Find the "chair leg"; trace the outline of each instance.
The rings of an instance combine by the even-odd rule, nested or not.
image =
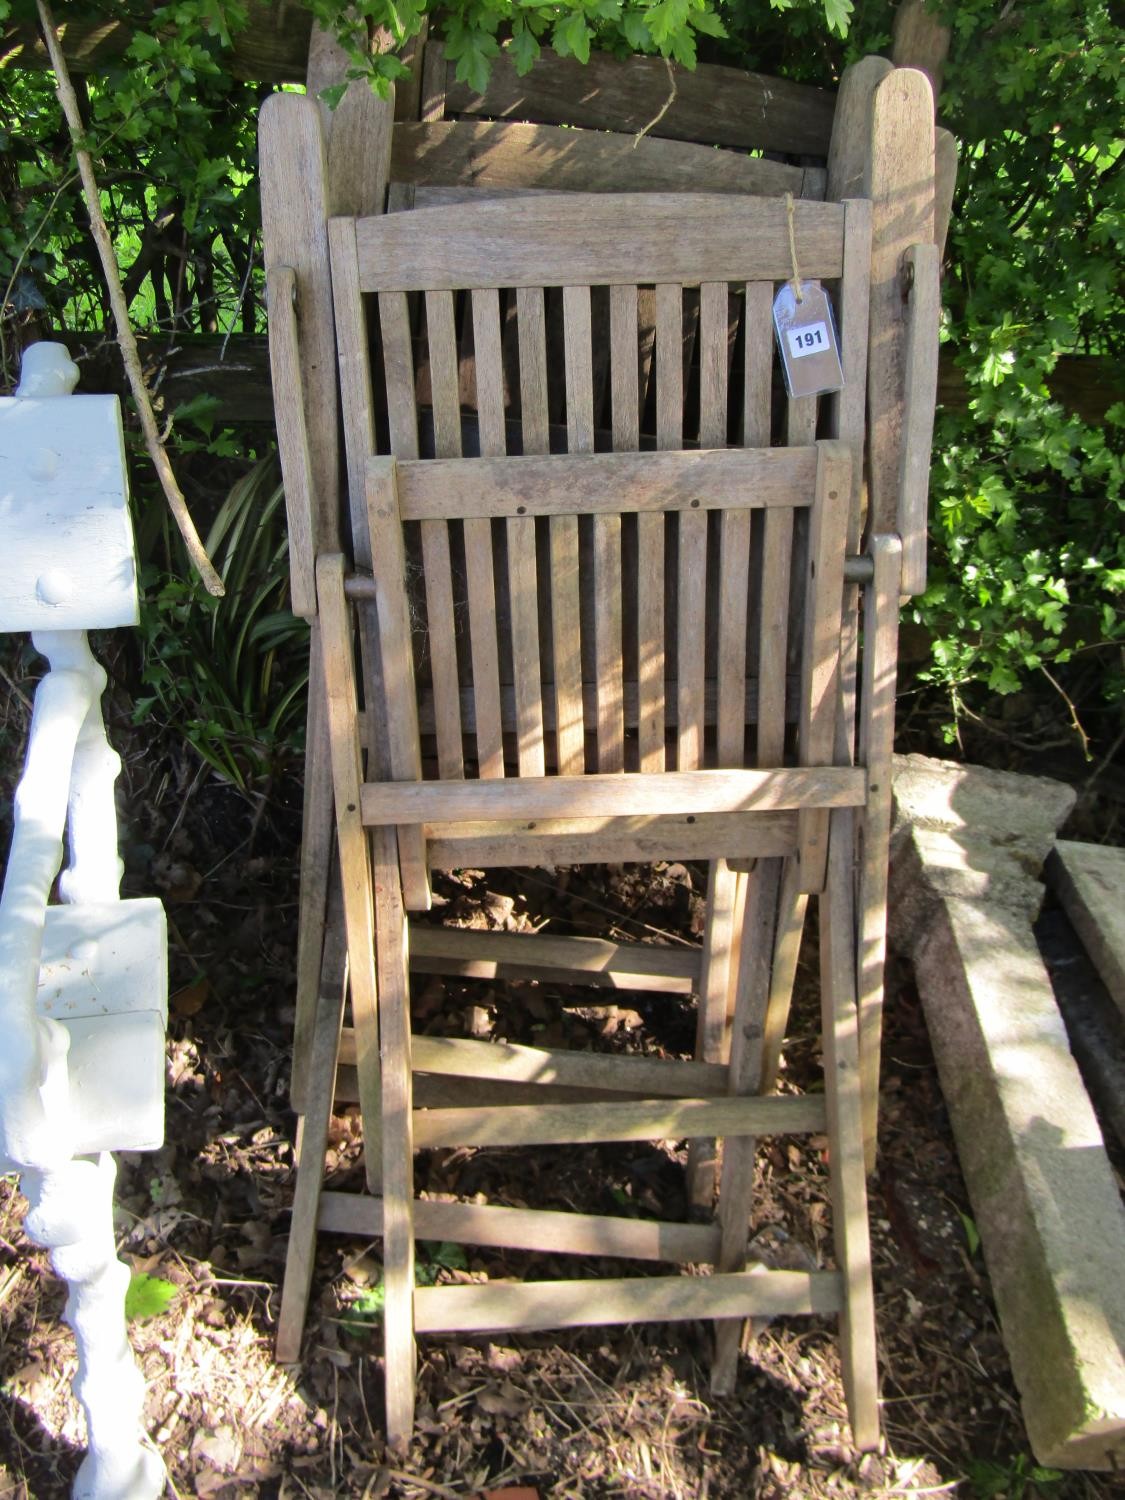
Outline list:
[[[782,863],[778,858],[760,860],[749,877],[730,1051],[730,1093],[749,1094],[757,1091],[762,1065],[762,1045]],[[724,1139],[719,1205],[720,1248],[717,1272],[741,1271],[745,1268],[747,1236],[753,1198],[756,1138],[739,1136]],[[713,1394],[725,1395],[733,1392],[743,1319],[717,1321],[711,1381]]]
[[[387,1440],[392,1449],[405,1449],[413,1431],[416,1361],[414,1330],[414,1267],[412,1094],[407,932],[394,828],[377,828],[372,834],[372,859],[375,895],[375,924],[382,1075],[385,1372]]]
[[[275,1354],[279,1363],[294,1363],[299,1357],[314,1262],[318,1215],[346,992],[346,955],[337,888],[329,905],[329,922],[322,967],[322,977],[316,1001],[305,1083],[306,1111],[300,1123],[295,1193],[288,1242]]]
[[[697,1013],[696,1060],[719,1064],[726,1060],[729,1047],[728,1030],[728,1007],[737,929],[739,877],[723,858],[711,861],[707,914],[701,962],[701,978]],[[698,1138],[689,1142],[687,1173],[688,1202],[692,1208],[710,1211],[714,1198],[717,1164],[716,1142],[710,1139]]]
[[[759,1088],[763,1094],[772,1092],[777,1083],[781,1054],[788,1022],[808,902],[808,895],[800,890],[800,867],[794,858],[786,862],[780,898],[778,923],[773,952],[773,964],[766,1016],[762,1060],[762,1070]]]
[[[305,1114],[307,1078],[322,969],[334,832],[334,804],[322,661],[318,621],[311,625],[305,771],[300,872],[293,1061],[290,1085],[290,1105],[299,1116]]]
[[[869,543],[874,573],[866,591],[862,705],[862,757],[868,768],[868,803],[862,827],[859,928],[858,985],[860,1074],[863,1099],[865,1160],[868,1173],[875,1169],[887,922],[888,859],[892,816],[891,760],[893,751],[902,544],[897,536],[876,536]]]
[[[879,1437],[875,1323],[863,1139],[863,1102],[860,1079],[855,978],[855,943],[853,883],[853,824],[850,810],[840,809],[832,815],[827,888],[819,898],[823,1046],[830,1157],[829,1167],[836,1260],[844,1280],[844,1303],[840,1318],[840,1341],[843,1379],[855,1446],[863,1451],[876,1447]]]

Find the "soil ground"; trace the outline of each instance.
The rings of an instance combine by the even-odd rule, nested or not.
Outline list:
[[[257,804],[197,771],[182,749],[149,740],[116,714],[113,734],[127,761],[121,783],[128,893],[161,893],[169,911],[172,958],[166,1147],[119,1162],[119,1250],[136,1272],[170,1284],[167,1309],[130,1325],[147,1382],[146,1427],[169,1464],[169,1494],[214,1497],[462,1497],[523,1486],[538,1497],[754,1497],[930,1494],[1085,1497],[1125,1495],[1125,1479],[1037,1471],[1026,1438],[911,975],[895,968],[887,990],[880,1166],[871,1201],[885,1440],[881,1453],[861,1457],[850,1451],[833,1326],[802,1320],[757,1327],[743,1354],[735,1399],[712,1401],[707,1380],[709,1329],[699,1324],[613,1329],[506,1340],[431,1340],[422,1349],[418,1432],[407,1459],[391,1459],[382,1448],[378,1244],[321,1240],[302,1365],[282,1370],[271,1359],[293,1181],[292,1127],[287,1098],[297,897],[298,788],[282,785]],[[0,1186],[0,1498],[66,1495],[85,1440],[72,1393],[74,1340],[60,1319],[64,1289],[22,1231],[23,1200],[11,1178]],[[439,919],[463,924],[609,933],[680,943],[698,941],[704,873],[694,866],[467,875],[445,884]],[[674,1216],[683,1209],[680,1146],[541,1153],[432,1153],[419,1161],[419,1190],[539,1205]],[[685,1000],[635,995],[615,1009],[590,1005],[591,991],[422,981],[415,1001],[416,1026],[591,1048],[690,1053],[694,1022]],[[759,1153],[754,1246],[763,1262],[806,1269],[831,1263],[823,1139],[802,1146],[767,1140]],[[787,1090],[817,1086],[816,954],[807,942],[782,1081]],[[438,1278],[528,1274],[530,1257],[430,1246],[421,1273]],[[6,792],[17,773],[30,684],[9,674],[0,725]],[[328,1169],[337,1186],[356,1178],[360,1135],[354,1114],[335,1121]],[[561,1258],[534,1266],[538,1276],[582,1274]]]

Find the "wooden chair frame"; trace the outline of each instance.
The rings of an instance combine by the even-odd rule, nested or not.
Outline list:
[[[331,856],[326,716],[312,558],[347,535],[339,519],[334,405],[322,373],[334,354],[327,265],[328,211],[381,211],[390,178],[392,206],[456,199],[462,172],[491,190],[538,186],[519,165],[528,130],[555,152],[566,141],[565,186],[619,187],[620,138],[541,127],[442,120],[450,94],[435,87],[444,66],[438,49],[428,47],[422,124],[396,123],[362,91],[353,90],[330,121],[290,95],[263,125],[263,190],[278,423],[290,510],[295,608],[312,617],[314,627],[294,1102],[302,1118],[298,1185],[278,1353],[296,1358],[307,1295],[315,1228],[371,1232],[370,1199],[358,1205],[320,1194],[319,1168],[333,1095],[372,1094],[357,1082],[374,1064],[340,1028],[344,995],[340,926],[321,922]],[[861,188],[875,199],[875,271],[882,276],[882,336],[873,302],[869,404],[893,408],[869,457],[872,499],[890,491],[891,529],[902,529],[917,550],[924,503],[930,354],[936,359],[936,252],[923,241],[947,212],[948,187],[926,200],[926,116],[933,118],[923,81],[878,59],[866,59],[846,75],[835,113],[827,171],[744,158],[666,141],[627,156],[631,173],[650,172],[636,186],[680,186],[709,165],[711,190],[792,192],[813,197]],[[710,950],[710,926],[704,952],[670,966],[678,972],[653,975],[649,958],[579,939],[553,941],[539,966],[494,934],[487,954],[464,933],[414,933],[410,962],[431,972],[558,975],[602,983],[687,989],[712,973],[711,1005],[701,1004],[701,1057],[721,1056],[732,952],[723,984]],[[847,615],[856,618],[855,595],[862,586],[869,647],[863,658],[859,733],[861,762],[886,765],[893,726],[898,541],[876,529],[872,508],[866,559],[849,563]],[[889,823],[889,774],[874,780],[857,831],[860,889],[858,969],[859,1038],[868,1161],[873,1158],[885,913],[885,852]],[[775,1078],[806,901],[790,862],[781,884],[761,1070],[764,1088]],[[718,906],[734,921],[747,903],[747,881],[721,865]],[[375,1006],[373,972],[356,1011]],[[852,730],[846,713],[838,748],[850,752]],[[861,518],[855,507],[849,551],[857,552]],[[903,273],[912,279],[904,321],[900,287]],[[904,214],[904,182],[921,183]],[[939,132],[938,163],[951,159]],[[482,111],[506,109],[502,94]],[[911,505],[914,524],[898,527]],[[432,1090],[439,1074],[421,1080]]]

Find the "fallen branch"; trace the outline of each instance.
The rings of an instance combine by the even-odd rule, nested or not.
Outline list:
[[[143,372],[110,236],[102,210],[91,154],[80,145],[85,130],[48,0],[36,0],[41,28],[56,78],[56,91],[71,135],[91,225],[109,294],[117,332],[117,339],[148,452],[192,562],[210,594],[221,597],[225,592],[223,583],[208,556],[193,521],[160,436]]]

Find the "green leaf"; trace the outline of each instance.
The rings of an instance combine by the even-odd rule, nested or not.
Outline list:
[[[622,20],[622,30],[629,47],[638,52],[648,51],[653,46],[653,38],[644,15],[637,10],[629,10],[624,13]]]
[[[829,30],[834,34],[840,37],[845,37],[848,33],[850,22],[854,9],[853,0],[823,0],[826,20]]]
[[[131,1278],[125,1297],[125,1317],[129,1322],[147,1319],[161,1315],[168,1309],[178,1293],[178,1287],[170,1281],[142,1272],[136,1272]]]
[[[345,82],[327,86],[319,91],[318,97],[325,102],[330,110],[335,110],[343,98],[349,85]]]
[[[579,63],[586,64],[589,60],[592,34],[584,16],[581,11],[574,11],[556,24],[552,34],[552,42],[555,49],[561,56],[574,56]]]
[[[718,15],[708,9],[692,10],[689,18],[691,25],[703,34],[718,38],[725,38],[729,34],[726,27]]]
[[[523,76],[528,73],[540,56],[540,45],[530,28],[521,20],[517,20],[513,27],[513,34],[508,50],[514,62],[517,76]]]
[[[959,1215],[965,1232],[970,1257],[975,1255],[980,1245],[980,1235],[974,1220],[964,1213],[959,1211]]]

